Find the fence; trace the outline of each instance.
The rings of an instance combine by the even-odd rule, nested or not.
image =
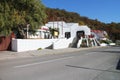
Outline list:
[[[11,36],[6,36],[8,37],[2,36],[0,38],[0,51],[11,50]]]

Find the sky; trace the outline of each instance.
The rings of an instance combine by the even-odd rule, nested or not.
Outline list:
[[[79,16],[84,16],[89,18],[92,19],[97,19],[97,20],[105,23],[109,23],[113,22],[120,23],[120,0],[41,0],[42,2],[46,7],[53,8],[65,9],[66,11],[73,12],[77,12],[77,13],[81,15]]]

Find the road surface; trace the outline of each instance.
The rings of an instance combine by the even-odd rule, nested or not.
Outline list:
[[[39,57],[23,58],[18,59],[2,60],[0,62],[0,80],[120,80],[120,71],[115,69],[118,61],[120,57],[120,47],[105,47],[103,48],[91,49],[74,52],[61,54],[52,55],[40,56]]]

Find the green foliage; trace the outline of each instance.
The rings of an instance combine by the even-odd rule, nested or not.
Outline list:
[[[84,25],[86,24],[82,21],[79,21],[79,25]]]
[[[37,50],[42,50],[42,48],[38,48]]]
[[[44,24],[45,18],[46,20],[45,8],[43,4],[42,4],[40,0],[0,0],[0,34],[8,35],[13,29],[17,30],[19,26],[22,26],[23,28],[26,27],[27,24],[30,24],[30,29],[32,30],[38,27],[43,24]]]
[[[54,34],[55,31],[57,31],[59,35],[59,28],[49,28],[50,32],[52,36],[56,36]]]
[[[104,43],[109,44],[113,42],[109,40],[108,40],[101,40],[100,43]]]
[[[84,38],[84,40],[82,40],[82,42],[80,46],[83,47],[87,47],[87,42]]]
[[[47,16],[48,14],[47,21],[55,21],[53,20],[58,21],[63,21],[63,20],[67,22],[77,22],[79,20],[79,16],[81,16],[77,13],[73,12],[68,12],[65,10],[55,9],[47,8],[46,11]]]
[[[120,40],[116,40],[116,45],[119,45],[120,47]]]
[[[119,41],[120,39],[120,35],[117,34],[120,34],[120,23],[115,23],[113,22],[109,24],[106,24],[97,20],[98,19],[92,20],[94,19],[90,19],[86,17],[81,16],[77,13],[73,12],[69,12],[65,10],[55,9],[47,8],[46,11],[46,13],[48,17],[47,18],[47,22],[50,21],[60,21],[64,20],[66,22],[76,22],[80,24],[81,25],[88,25],[91,29],[98,30],[103,30],[107,31],[108,34],[111,40],[112,39],[114,41],[118,39]]]
[[[30,24],[30,31],[33,31],[36,27],[37,29],[40,25],[44,24],[49,21],[59,21],[72,22],[76,22],[80,24],[81,25],[87,25],[92,29],[96,29],[103,30],[107,31],[108,34],[111,40],[112,39],[113,41],[118,40],[120,40],[120,23],[117,23],[113,22],[109,24],[106,24],[97,20],[98,19],[92,20],[94,19],[89,19],[88,17],[80,16],[80,14],[73,12],[69,12],[63,9],[62,10],[58,9],[45,8],[45,7],[41,2],[41,0],[0,0],[0,35],[7,35],[13,31],[13,30],[18,33],[21,31],[17,29],[20,27],[22,27],[22,30],[28,24]]]

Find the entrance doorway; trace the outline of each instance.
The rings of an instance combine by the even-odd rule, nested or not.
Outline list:
[[[85,35],[84,31],[77,31],[76,35],[78,39],[79,38],[80,39],[82,35],[83,37]]]

